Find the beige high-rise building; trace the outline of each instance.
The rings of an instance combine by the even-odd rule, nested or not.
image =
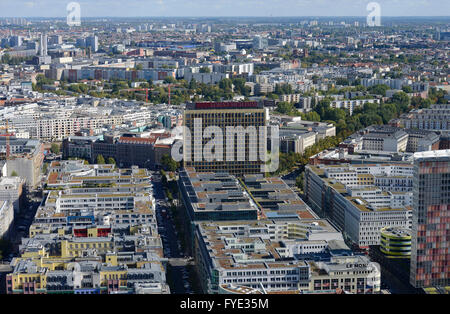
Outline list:
[[[241,176],[245,174],[261,173],[264,165],[265,154],[267,150],[266,113],[265,109],[256,102],[201,102],[188,105],[183,117],[184,125],[190,131],[191,137],[184,136],[183,157],[185,167],[193,167],[199,172],[227,172],[234,175]],[[216,138],[216,134],[208,134],[207,127],[216,127],[222,131],[222,146],[222,153],[219,147],[215,147],[212,151],[216,156],[223,155],[213,160],[207,160],[205,153],[212,138]]]

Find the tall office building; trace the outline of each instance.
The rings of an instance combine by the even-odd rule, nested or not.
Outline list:
[[[264,49],[268,47],[268,39],[259,35],[258,35],[253,38],[253,48],[256,49],[260,50]]]
[[[49,39],[49,43],[52,45],[57,45],[62,44],[63,40],[62,41],[62,36],[60,35],[51,35]]]
[[[41,33],[40,40],[40,56],[47,56],[47,50],[48,38],[46,34]]]
[[[97,52],[98,50],[98,37],[95,35],[94,35],[86,38],[86,47],[90,47],[92,52]]]
[[[410,283],[417,288],[436,286],[448,286],[450,282],[450,256],[448,251],[450,244],[450,150],[438,150],[414,153],[413,207],[412,224],[412,237]]]
[[[76,41],[76,47],[81,48],[85,48],[86,46],[86,39],[84,38],[77,38]]]
[[[12,36],[9,41],[9,45],[12,47],[18,47],[22,46],[23,40],[22,36]]]
[[[184,136],[183,157],[185,167],[194,167],[197,172],[227,172],[233,175],[241,176],[245,174],[262,173],[267,144],[266,120],[266,110],[257,102],[201,102],[188,104],[183,117],[184,125],[190,131],[191,137]],[[208,133],[214,127],[221,130],[222,143],[218,142],[217,146],[212,149],[209,145],[212,139],[216,140],[220,135]],[[204,152],[211,152],[220,158],[209,159]]]

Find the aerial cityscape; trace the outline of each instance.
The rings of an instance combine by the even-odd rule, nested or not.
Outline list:
[[[450,294],[450,26],[448,1],[316,1],[241,1],[191,1],[191,6],[179,0],[113,2],[108,10],[103,2],[38,0],[0,3],[0,294],[103,294],[252,295],[259,298],[246,305],[229,298],[221,304],[187,299],[177,306],[182,309],[268,309],[271,295],[390,294]]]

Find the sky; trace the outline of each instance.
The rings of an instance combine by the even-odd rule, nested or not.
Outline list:
[[[165,17],[176,16],[209,16],[213,17],[222,16],[303,16],[367,16],[368,12],[366,7],[369,2],[378,2],[381,9],[381,16],[449,16],[450,10],[450,0],[313,0],[75,0],[80,4],[81,12],[81,17],[156,17],[161,16]],[[0,0],[0,17],[65,17],[67,13],[66,6],[73,0]]]

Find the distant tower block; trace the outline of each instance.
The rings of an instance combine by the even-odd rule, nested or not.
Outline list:
[[[40,56],[47,56],[47,35],[42,33],[41,32],[40,41]]]

